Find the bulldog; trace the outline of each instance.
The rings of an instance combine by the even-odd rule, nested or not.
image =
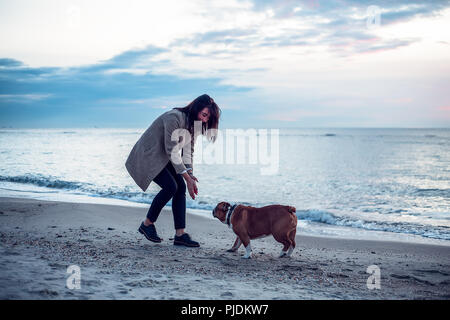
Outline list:
[[[270,205],[259,208],[236,204],[232,206],[226,202],[220,202],[212,211],[213,216],[231,228],[237,237],[231,249],[227,250],[229,252],[236,252],[242,243],[247,251],[243,258],[250,258],[251,254],[251,249],[250,240],[273,235],[274,239],[284,245],[279,257],[287,256],[290,257],[296,244],[295,239],[297,223],[296,210],[294,207],[281,205]]]

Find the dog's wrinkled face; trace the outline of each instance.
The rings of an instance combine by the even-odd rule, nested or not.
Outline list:
[[[225,202],[221,202],[213,209],[212,213],[214,217],[218,219],[222,222],[225,223],[226,217],[226,215],[228,211],[231,206],[229,203]]]

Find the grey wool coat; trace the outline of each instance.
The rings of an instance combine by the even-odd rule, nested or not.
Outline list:
[[[170,160],[177,174],[181,174],[185,170],[192,170],[192,159],[193,155],[195,138],[190,139],[190,135],[188,130],[187,115],[181,111],[176,109],[172,109],[159,116],[142,135],[132,149],[125,163],[126,168],[133,179],[140,188],[145,192],[151,182],[163,169]],[[176,132],[173,138],[172,135],[176,129],[187,129]],[[183,156],[180,151],[183,151]]]

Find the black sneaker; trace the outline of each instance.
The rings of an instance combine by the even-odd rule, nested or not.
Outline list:
[[[162,241],[163,239],[158,236],[156,230],[155,226],[152,224],[148,226],[145,226],[143,222],[142,222],[140,227],[139,227],[138,231],[142,234],[149,240],[153,242],[157,242],[158,243]]]
[[[191,240],[189,234],[185,233],[184,234],[180,236],[176,236],[175,234],[174,241],[174,245],[184,246],[191,247],[198,247],[200,246],[198,242]]]

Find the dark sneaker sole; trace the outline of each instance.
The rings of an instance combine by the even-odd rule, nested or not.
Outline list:
[[[174,241],[174,245],[179,246],[194,247],[200,247],[200,245],[198,244],[190,244],[183,242],[178,241]]]
[[[159,243],[163,240],[160,238],[152,238],[148,236],[147,235],[141,228],[141,226],[138,230],[139,232],[145,236],[148,240],[154,242]]]

